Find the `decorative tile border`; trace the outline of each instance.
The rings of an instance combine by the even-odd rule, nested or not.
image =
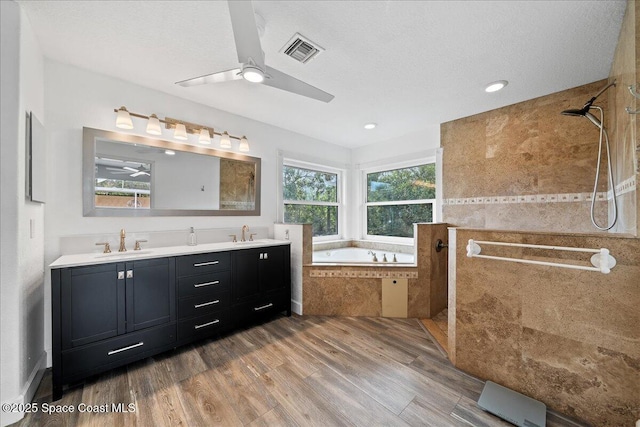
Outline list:
[[[350,270],[345,270],[341,269],[335,270],[327,270],[323,269],[319,270],[315,269],[310,269],[310,277],[335,277],[358,278],[400,278],[415,279],[419,277],[417,271],[413,272],[403,271],[386,271],[370,270],[366,271]]]
[[[503,204],[543,203],[574,202],[592,201],[592,193],[564,193],[562,194],[550,194],[528,195],[506,196],[475,197],[467,198],[451,198],[443,200],[443,205],[470,205]],[[607,192],[598,192],[596,200],[607,200]]]
[[[562,193],[560,194],[545,194],[531,195],[475,197],[465,198],[453,198],[443,199],[443,205],[476,205],[499,204],[547,203],[584,202],[590,202],[592,199],[592,193]],[[618,196],[636,190],[636,177],[632,176],[616,185],[616,193]],[[611,200],[613,196],[612,190],[607,192],[598,192],[596,195],[596,201],[602,201]]]
[[[619,196],[626,193],[636,190],[636,176],[631,176],[631,177],[621,182],[616,185],[616,195]],[[607,192],[608,199],[612,199],[613,195],[611,191]]]

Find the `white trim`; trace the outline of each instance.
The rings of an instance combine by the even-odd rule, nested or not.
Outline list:
[[[2,407],[6,404],[20,407],[20,406],[31,402],[35,394],[43,376],[47,363],[47,352],[43,352],[35,365],[21,391],[21,394],[17,396],[10,401],[2,401]],[[24,411],[8,412],[2,411],[0,423],[3,427],[20,421],[25,415]]]
[[[359,170],[365,170],[374,169],[380,166],[393,165],[401,165],[398,167],[406,167],[402,165],[414,163],[416,159],[425,159],[434,158],[434,162],[437,157],[438,150],[443,150],[439,147],[423,151],[410,153],[408,153],[403,155],[392,157],[382,159],[354,165],[354,169]],[[384,168],[380,170],[387,170]]]
[[[416,204],[424,204],[431,203],[432,207],[432,222],[435,223],[442,217],[442,147],[428,151],[429,155],[422,157],[415,157],[427,152],[419,153],[411,153],[411,159],[406,159],[407,155],[385,160],[370,162],[364,167],[356,164],[354,168],[360,170],[360,183],[359,187],[361,192],[360,199],[360,232],[364,240],[374,240],[383,242],[403,244],[413,244],[414,238],[372,235],[367,234],[367,206],[382,206]],[[408,168],[428,164],[435,164],[436,184],[436,199],[431,199],[409,200],[376,202],[367,202],[367,174],[384,171]]]
[[[303,314],[302,305],[302,303],[298,301],[296,301],[292,299],[291,302],[291,311],[296,314],[301,315]]]
[[[284,204],[324,206],[336,206],[338,211],[337,220],[338,234],[325,236],[314,236],[312,240],[319,241],[340,239],[345,235],[346,229],[345,227],[347,219],[347,208],[345,202],[347,174],[350,165],[317,159],[313,159],[307,156],[296,153],[289,153],[282,151],[278,151],[278,155],[277,206],[278,221],[284,222]],[[333,174],[337,176],[336,196],[337,202],[304,201],[302,200],[292,200],[284,199],[283,192],[283,170],[285,166]]]

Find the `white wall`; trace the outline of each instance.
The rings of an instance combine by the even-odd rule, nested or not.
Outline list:
[[[115,238],[122,227],[130,234],[168,230],[187,230],[191,225],[197,229],[236,228],[238,232],[244,223],[252,227],[269,227],[273,234],[273,224],[277,219],[277,150],[306,153],[320,159],[349,158],[350,153],[348,149],[186,100],[110,77],[46,59],[45,64],[45,109],[47,117],[46,128],[49,142],[48,161],[50,168],[47,191],[49,200],[46,205],[45,236],[45,263],[49,264],[61,255],[60,238],[64,236],[94,234],[99,235],[112,234]],[[126,133],[115,127],[115,114],[112,109],[124,105],[131,111],[147,115],[154,113],[161,117],[167,116],[228,131],[231,135],[247,135],[252,150],[247,154],[262,159],[261,215],[257,217],[232,216],[226,217],[99,218],[82,216],[82,127],[89,127]],[[47,350],[51,348],[50,317],[50,274],[47,270],[45,290],[45,341]],[[129,133],[145,135],[145,121],[133,118],[134,128]],[[197,145],[197,136],[190,135],[190,142]],[[96,247],[90,246],[80,252],[94,251]],[[171,133],[165,130],[165,138],[170,139]]]
[[[44,294],[44,205],[28,201],[25,197],[26,147],[26,113],[32,111],[45,125],[43,89],[43,57],[28,20],[16,3],[2,1],[1,6],[1,52],[2,97],[1,150],[0,161],[2,177],[1,206],[1,226],[0,339],[0,391],[2,403],[24,403],[30,401],[41,375],[45,360],[43,336]],[[17,421],[23,414],[1,411],[0,424],[5,425]]]

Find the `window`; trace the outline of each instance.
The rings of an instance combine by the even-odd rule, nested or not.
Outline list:
[[[405,238],[413,238],[413,224],[419,222],[433,222],[436,194],[436,163],[427,163],[414,166],[388,170],[377,171],[366,174],[366,199],[365,203],[366,217],[366,235],[371,236],[385,236]]]
[[[312,168],[289,164],[283,164],[283,187],[284,223],[312,223],[314,236],[339,236],[339,216],[340,200],[339,188],[340,172],[316,167]]]

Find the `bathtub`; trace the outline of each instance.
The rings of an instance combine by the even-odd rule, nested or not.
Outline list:
[[[381,249],[370,249],[354,247],[341,248],[324,250],[318,250],[313,252],[313,264],[323,263],[336,264],[355,264],[359,265],[366,264],[376,265],[380,264],[385,265],[414,265],[414,256],[409,254],[380,250]],[[377,255],[378,262],[373,262],[373,256],[367,252],[373,251]],[[383,262],[383,257],[386,253],[387,263]],[[393,262],[393,255],[395,254],[397,262]]]

